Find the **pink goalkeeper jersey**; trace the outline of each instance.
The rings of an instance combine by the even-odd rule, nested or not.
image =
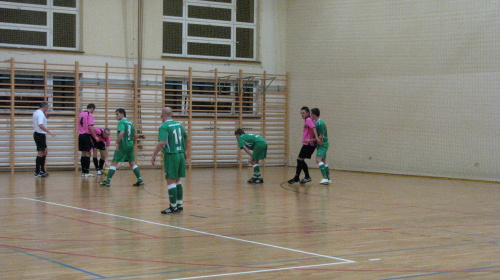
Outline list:
[[[303,131],[303,135],[302,144],[305,145],[316,146],[316,143],[314,142],[306,142],[306,140],[315,138],[314,134],[313,129],[315,126],[314,122],[311,117],[307,117],[305,120],[304,128]]]
[[[106,143],[106,146],[110,146],[110,137],[108,136],[107,138],[103,138],[102,135],[102,134],[104,130],[100,128],[94,126],[94,130],[96,134],[97,138],[99,138],[99,140]]]
[[[93,114],[87,111],[82,111],[78,116],[78,133],[81,134],[91,134],[89,127],[94,125],[94,121]]]

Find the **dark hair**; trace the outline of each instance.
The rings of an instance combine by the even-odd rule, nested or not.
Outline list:
[[[311,113],[319,117],[320,115],[320,110],[317,108],[312,108],[311,111]]]
[[[41,104],[40,102],[39,108],[42,108],[47,107],[50,105],[46,102],[42,102]]]
[[[96,109],[95,104],[91,103],[87,105],[87,109],[95,109],[95,107]]]
[[[110,129],[109,128],[105,128],[101,131],[101,135],[102,137],[105,132],[106,132],[110,133]]]
[[[242,130],[244,129],[237,129],[234,134],[237,135],[241,135],[246,133]]]
[[[126,111],[122,108],[118,108],[120,109],[116,109],[116,111],[114,111],[120,113],[124,115],[125,118],[126,116]]]
[[[306,106],[305,106],[301,108],[301,110],[305,110],[309,115],[310,111],[309,108]]]

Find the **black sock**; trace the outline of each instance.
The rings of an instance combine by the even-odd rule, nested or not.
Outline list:
[[[297,164],[296,173],[294,179],[299,179],[300,174],[303,168],[303,162],[305,161],[301,160],[298,160],[297,158]]]
[[[41,163],[40,170],[44,172],[45,172],[45,166],[46,156],[41,157],[42,161],[41,159]]]
[[[99,167],[98,157],[97,159],[97,157],[93,157],[93,162],[96,169],[97,170],[101,169]]]
[[[81,162],[81,169],[82,173],[85,173],[85,157],[81,156],[80,160]]]
[[[90,171],[90,166],[91,160],[90,162],[90,157],[85,157],[85,170],[86,172],[84,173],[89,173]]]
[[[102,170],[103,170],[105,162],[105,160],[101,159],[99,161],[99,169]]]
[[[40,168],[42,160],[42,157],[38,156],[36,158],[36,169],[35,173],[38,173],[36,174],[40,173]]]
[[[305,176],[305,178],[310,178],[310,176],[308,170],[308,166],[306,162],[304,160],[303,162],[303,168]]]

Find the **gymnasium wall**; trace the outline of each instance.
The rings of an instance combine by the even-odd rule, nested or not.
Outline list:
[[[329,130],[330,146],[327,163],[334,169],[483,180],[500,181],[500,24],[500,2],[495,0],[477,1],[460,0],[446,1],[425,0],[417,1],[389,0],[363,1],[341,0],[320,0],[308,1],[288,0],[287,5],[286,64],[290,75],[290,162],[294,163],[299,150],[303,121],[300,116],[300,106],[319,107]]]

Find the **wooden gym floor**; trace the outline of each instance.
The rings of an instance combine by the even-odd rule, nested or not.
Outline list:
[[[184,212],[164,216],[159,212],[168,206],[166,186],[160,169],[141,169],[146,184],[139,188],[131,186],[136,180],[130,169],[119,169],[109,188],[97,185],[98,178],[82,178],[74,171],[53,171],[48,178],[33,178],[32,172],[0,173],[0,279],[328,279],[500,279],[500,184],[494,183],[343,172],[332,172],[333,182],[330,186],[319,185],[320,175],[317,169],[310,170],[314,181],[305,185],[288,185],[284,182],[294,175],[294,168],[280,167],[266,167],[263,171],[265,184],[251,185],[245,182],[251,176],[249,168],[192,169],[184,181]]]

